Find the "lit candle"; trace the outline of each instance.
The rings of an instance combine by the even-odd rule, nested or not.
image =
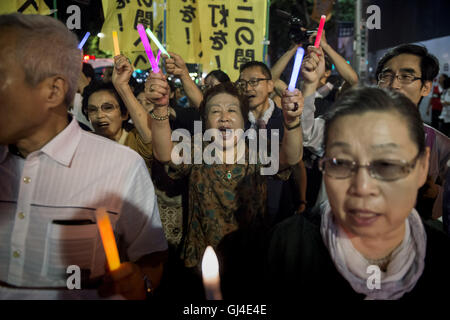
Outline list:
[[[164,47],[159,41],[158,39],[152,32],[148,27],[146,30],[147,33],[150,37],[155,43],[161,52],[166,55],[170,58],[170,56],[169,54]]]
[[[152,72],[154,73],[158,73],[159,69],[158,64],[157,64],[152,50],[143,25],[138,23],[137,27],[140,37],[148,58],[152,67]]]
[[[322,34],[326,18],[326,16],[322,14],[319,25],[318,30],[315,41],[314,45],[317,49],[319,47]]]
[[[118,38],[118,35],[116,31],[112,31],[113,42],[114,48],[114,56],[116,56],[120,55],[120,50]]]
[[[78,50],[79,49],[81,50],[83,47],[85,43],[89,37],[90,36],[90,32],[87,32],[81,41],[78,46]]]
[[[298,77],[300,69],[304,55],[304,50],[302,47],[298,47],[296,53],[293,70],[291,74],[290,82],[288,88],[288,90],[292,92],[296,88],[296,84]]]
[[[219,267],[218,260],[214,251],[212,247],[208,246],[205,251],[203,256],[202,265],[202,270],[203,282],[205,291],[206,299],[209,300],[222,300],[222,296],[220,288]]]
[[[116,243],[114,235],[109,218],[108,214],[105,208],[98,208],[95,213],[96,215],[96,220],[102,241],[106,256],[110,272],[111,271],[116,270],[120,265],[120,261]]]

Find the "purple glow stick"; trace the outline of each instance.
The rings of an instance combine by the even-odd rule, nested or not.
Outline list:
[[[83,47],[85,43],[89,37],[90,36],[90,32],[87,32],[81,41],[78,46],[78,50],[79,49],[81,50]]]
[[[300,48],[297,48],[293,70],[291,76],[290,82],[288,88],[288,90],[292,92],[296,88],[296,84],[298,76],[302,62],[304,55],[304,50],[302,47],[298,47]]]
[[[153,53],[148,39],[144,28],[142,24],[138,24],[137,27],[140,37],[148,58],[152,67],[152,72],[154,73],[158,73],[159,71],[158,63],[156,61]]]

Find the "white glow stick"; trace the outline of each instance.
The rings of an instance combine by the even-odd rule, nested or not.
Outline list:
[[[304,50],[301,46],[297,49],[293,70],[291,76],[290,82],[288,88],[288,90],[292,92],[296,87],[297,80],[302,62],[304,55]]]

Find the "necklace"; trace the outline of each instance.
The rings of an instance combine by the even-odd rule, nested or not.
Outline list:
[[[380,269],[380,270],[384,272],[387,270],[387,266],[389,265],[391,257],[391,253],[388,254],[388,255],[382,258],[378,259],[371,259],[365,258],[369,264],[373,265],[377,265]]]
[[[224,179],[231,180],[232,176],[231,170],[227,170],[224,176]]]

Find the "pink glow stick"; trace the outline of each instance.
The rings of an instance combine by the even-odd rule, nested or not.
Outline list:
[[[159,62],[161,54],[161,50],[158,50],[157,58],[156,59],[156,63],[159,64]]]
[[[138,23],[137,27],[140,37],[148,58],[152,67],[152,72],[154,73],[158,73],[159,71],[158,63],[156,61],[152,50],[148,39],[143,25]]]
[[[326,18],[326,16],[322,14],[319,25],[318,30],[315,41],[314,45],[317,49],[319,47],[322,34]]]

